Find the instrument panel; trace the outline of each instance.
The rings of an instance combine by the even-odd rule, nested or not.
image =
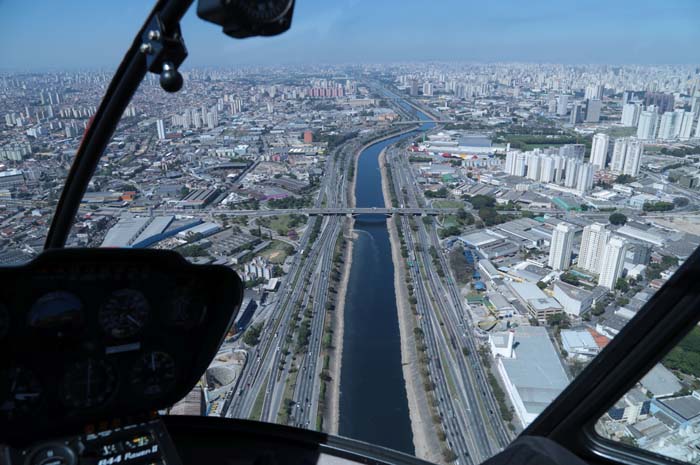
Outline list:
[[[22,438],[23,434],[56,431],[64,434],[73,428],[77,431],[86,424],[116,417],[125,417],[167,407],[183,397],[194,387],[216,352],[240,306],[243,287],[236,273],[226,267],[193,265],[171,251],[119,249],[63,249],[47,251],[28,264],[0,270],[0,387],[0,439]]]
[[[0,444],[0,465],[77,465],[81,464],[104,465],[127,464],[180,465],[181,463],[169,434],[160,419],[144,419],[128,425],[97,432],[89,432],[79,435],[57,438],[46,441],[40,441],[25,448],[13,448]]]

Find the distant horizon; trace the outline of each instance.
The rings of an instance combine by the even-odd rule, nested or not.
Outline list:
[[[648,2],[591,0],[584,6],[573,0],[542,0],[534,12],[531,5],[512,0],[487,3],[455,0],[424,2],[341,0],[329,4],[320,0],[297,0],[291,31],[277,37],[234,40],[224,35],[220,28],[196,17],[196,6],[191,7],[182,22],[183,35],[190,54],[186,64],[191,67],[281,65],[326,65],[425,62],[525,63],[579,65],[586,63],[606,65],[691,65],[700,63],[700,52],[695,45],[700,42],[700,2],[695,0],[653,1]],[[68,0],[59,3],[42,0],[27,3],[17,0],[0,3],[0,39],[4,46],[0,54],[1,70],[63,70],[116,68],[153,5],[137,0],[125,0],[117,3]]]
[[[695,68],[700,69],[700,62],[676,63],[574,63],[539,61],[477,61],[467,60],[459,61],[437,60],[414,60],[363,62],[318,62],[296,63],[246,63],[219,65],[188,65],[187,58],[180,68],[182,72],[211,69],[219,71],[236,70],[243,68],[263,69],[286,68],[301,68],[315,66],[342,67],[373,66],[428,65],[473,65],[477,66],[492,65],[530,65],[580,67],[604,67],[677,68]],[[0,74],[22,74],[45,73],[78,72],[114,73],[119,65],[121,59],[112,66],[60,68],[55,67],[37,68],[12,68],[0,66]]]

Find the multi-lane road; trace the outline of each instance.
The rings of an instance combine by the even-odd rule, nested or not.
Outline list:
[[[381,213],[392,214],[403,231],[407,246],[416,263],[408,269],[414,286],[419,318],[429,362],[427,367],[447,443],[461,464],[478,463],[502,449],[510,439],[510,434],[502,421],[485,372],[480,362],[473,327],[449,268],[432,222],[426,224],[411,214],[429,212],[405,157],[397,157],[390,147],[388,159],[392,162],[394,189],[403,204],[401,209],[387,209]],[[331,214],[313,218],[300,239],[299,250],[266,316],[258,344],[249,351],[249,359],[240,376],[237,391],[230,394],[225,405],[225,416],[277,421],[282,416],[292,426],[317,428],[322,366],[323,339],[335,245],[348,219],[342,215]],[[326,171],[316,203],[312,210],[325,211],[347,213],[348,172],[359,144],[348,143],[337,149],[345,155],[327,158]],[[299,331],[303,324],[308,328],[307,344],[298,344]],[[428,252],[431,244],[438,252],[438,264]],[[446,280],[439,276],[436,266],[441,267]],[[320,222],[319,228],[313,228],[314,222]],[[262,212],[250,211],[251,217]]]
[[[423,331],[427,353],[429,357],[428,370],[435,389],[437,403],[448,444],[462,463],[479,463],[502,449],[512,438],[500,417],[500,410],[491,390],[486,373],[479,359],[473,326],[447,262],[432,221],[427,224],[417,220],[412,227],[410,219],[403,217],[400,223],[409,253],[416,258],[410,272],[416,294],[419,326]],[[390,162],[394,190],[404,203],[410,206],[417,206],[423,195],[416,188],[417,184],[405,157],[400,156],[400,151],[390,148],[386,158]],[[429,252],[432,246],[437,254],[437,265]],[[435,266],[440,266],[446,279],[441,278]]]
[[[320,385],[322,342],[334,249],[339,235],[343,232],[345,219],[342,215],[313,218],[300,239],[299,252],[295,257],[288,273],[281,285],[281,290],[268,315],[258,345],[250,350],[249,361],[240,376],[239,391],[233,394],[227,408],[226,416],[258,419],[277,422],[281,409],[289,409],[288,423],[300,427],[317,428]],[[347,172],[358,144],[348,143],[337,149],[338,156],[327,157],[326,171],[314,209],[319,210],[324,200],[330,208],[345,208],[347,204]],[[306,345],[297,343],[301,325],[308,325],[308,336]],[[313,222],[320,222],[317,237],[313,237]]]

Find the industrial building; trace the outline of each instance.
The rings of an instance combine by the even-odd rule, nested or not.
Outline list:
[[[512,255],[518,252],[519,246],[513,242],[506,239],[504,235],[489,229],[483,231],[479,231],[460,237],[459,240],[469,247],[474,247],[479,253],[482,258],[492,259]]]
[[[195,189],[190,192],[178,203],[181,208],[191,208],[196,209],[203,208],[212,202],[219,194],[219,189]]]
[[[198,238],[201,238],[209,236],[221,230],[221,226],[219,224],[210,222],[206,222],[195,225],[187,229],[181,231],[177,233],[177,237],[185,239],[194,236]]]
[[[528,316],[545,325],[547,318],[561,312],[563,308],[555,299],[546,295],[537,285],[527,282],[517,283],[519,282],[510,282],[506,284],[513,293],[518,299],[528,310]]]
[[[143,248],[147,247],[166,238],[171,237],[185,230],[188,230],[200,224],[202,220],[198,219],[176,220],[174,216],[139,217],[123,215],[120,219],[107,233],[100,247]]]
[[[13,169],[0,172],[0,188],[8,188],[17,186],[25,183],[25,179],[22,170]]]
[[[695,391],[690,395],[665,398],[655,398],[651,400],[650,413],[655,414],[658,412],[662,412],[676,423],[676,428],[681,428],[700,423],[700,393]]]
[[[555,348],[550,340],[545,328],[537,326],[522,326],[508,332],[490,334],[489,341],[492,352],[496,358],[496,365],[516,414],[523,427],[529,425],[559,394],[570,383]]]
[[[564,311],[568,314],[579,317],[590,309],[595,304],[597,300],[607,294],[607,289],[599,286],[590,291],[577,287],[561,281],[555,281],[553,285],[554,292],[553,294],[557,301],[562,304]]]
[[[569,357],[577,358],[586,360],[594,357],[599,353],[600,349],[590,332],[586,330],[564,330],[566,329],[560,331],[562,346]]]

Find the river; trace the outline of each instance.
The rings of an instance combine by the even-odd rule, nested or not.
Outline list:
[[[401,363],[401,347],[394,284],[394,268],[386,218],[361,214],[355,221],[355,231],[358,236],[353,249],[353,257],[345,303],[343,347],[339,410],[339,434],[394,449],[414,455],[414,450],[405,383]],[[426,122],[419,129],[375,143],[361,152],[356,173],[356,207],[384,207],[381,178],[378,157],[384,148],[434,127],[434,123]],[[399,101],[400,105],[412,112],[422,121],[431,121],[426,115]]]

